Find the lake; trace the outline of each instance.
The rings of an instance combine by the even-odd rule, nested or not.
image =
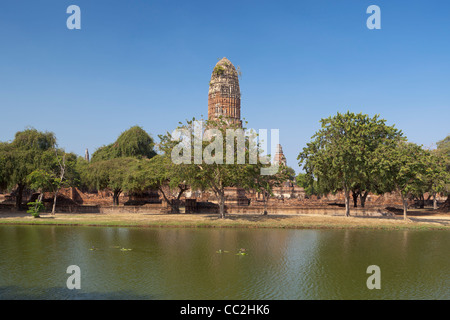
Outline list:
[[[152,299],[163,300],[186,299],[192,300],[223,299],[256,300],[339,299],[450,299],[450,232],[443,230],[425,231],[342,230],[312,230],[204,228],[131,228],[109,227],[29,226],[16,226],[0,225],[0,299]],[[66,271],[71,264],[80,267],[80,289],[68,289],[65,282],[72,275]],[[368,289],[366,282],[371,275],[366,269],[372,265],[379,266],[381,289]],[[245,255],[237,255],[240,249],[245,249]]]

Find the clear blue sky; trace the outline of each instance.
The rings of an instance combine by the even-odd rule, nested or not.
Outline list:
[[[410,141],[429,147],[449,134],[450,104],[450,1],[335,0],[285,1],[242,0],[234,1],[93,0],[16,1],[8,0],[0,4],[0,141],[12,140],[16,132],[31,126],[39,130],[55,132],[60,147],[83,156],[86,147],[92,153],[100,146],[113,142],[119,134],[135,124],[141,126],[157,140],[157,135],[174,129],[179,121],[207,115],[208,85],[212,70],[218,59],[225,56],[236,66],[241,68],[242,116],[251,128],[279,129],[281,142],[289,165],[298,171],[296,156],[318,129],[320,119],[349,110],[356,113],[377,114],[403,131]],[[68,30],[66,9],[71,3],[81,7],[81,30]],[[381,8],[381,30],[368,30],[366,8],[373,3]]]

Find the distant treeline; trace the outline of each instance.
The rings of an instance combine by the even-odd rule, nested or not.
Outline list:
[[[408,141],[401,131],[389,125],[377,115],[371,118],[367,115],[347,112],[321,120],[322,128],[312,136],[311,141],[298,154],[299,166],[305,171],[296,176],[293,169],[282,165],[275,175],[261,175],[261,169],[270,165],[265,161],[259,161],[255,164],[219,164],[204,160],[200,163],[189,161],[174,164],[171,157],[180,144],[170,133],[158,136],[160,141],[156,144],[153,138],[139,126],[132,127],[119,135],[115,142],[97,149],[93,154],[90,161],[73,153],[67,153],[57,145],[55,134],[30,128],[16,133],[13,142],[0,142],[0,189],[14,193],[17,208],[22,206],[22,196],[25,189],[30,189],[41,194],[51,191],[54,195],[54,212],[58,193],[61,188],[71,186],[90,191],[108,189],[113,191],[113,205],[119,205],[119,195],[123,192],[140,192],[150,188],[159,190],[174,212],[179,212],[178,200],[188,188],[213,191],[219,201],[219,217],[225,217],[225,187],[240,187],[261,192],[266,203],[274,188],[289,179],[304,188],[307,194],[324,194],[344,191],[347,216],[350,212],[350,199],[352,195],[355,205],[358,198],[362,207],[369,192],[380,194],[399,190],[404,200],[404,210],[406,218],[406,202],[408,198],[423,199],[424,195],[449,194],[450,136],[438,142],[435,150],[429,150]],[[210,152],[213,158],[221,157],[226,158],[226,148],[225,141],[212,140],[202,142],[202,152]],[[223,119],[206,121],[205,128],[213,128],[225,136],[225,130],[238,126]],[[194,120],[179,125],[184,130],[194,138]],[[193,161],[194,151],[189,149],[186,156]],[[251,147],[248,142],[245,153],[248,160]],[[238,157],[235,149],[232,156]]]

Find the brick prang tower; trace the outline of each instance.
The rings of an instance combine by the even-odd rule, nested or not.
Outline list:
[[[211,120],[217,119],[221,117],[227,121],[234,124],[242,125],[240,110],[240,98],[239,75],[235,67],[228,59],[224,57],[214,67],[209,85],[208,104],[208,119]]]

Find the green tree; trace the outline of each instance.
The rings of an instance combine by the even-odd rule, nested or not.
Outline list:
[[[113,194],[113,206],[119,206],[119,197],[122,192],[130,189],[131,188],[128,184],[128,178],[132,173],[133,167],[139,163],[139,159],[128,157],[121,157],[108,160],[99,161],[91,163],[87,169],[87,173],[85,175],[85,179],[87,179],[89,184],[97,189],[97,190],[108,189],[112,190]]]
[[[261,168],[268,167],[268,165],[264,165],[259,162],[258,165],[250,166],[247,167],[248,171],[247,175],[248,179],[246,179],[248,185],[247,189],[251,189],[255,190],[263,195],[263,203],[264,207],[263,214],[267,216],[267,206],[269,198],[274,195],[273,192],[274,188],[282,186],[284,182],[292,181],[295,174],[293,171],[293,169],[282,164],[280,164],[278,169],[276,173],[272,175],[261,175]]]
[[[374,159],[374,154],[378,147],[382,145],[392,147],[401,137],[402,133],[392,126],[387,126],[384,120],[377,115],[371,118],[367,115],[347,112],[346,114],[337,113],[337,115],[321,120],[321,128],[298,156],[299,164],[305,171],[309,180],[315,180],[323,193],[343,191],[345,199],[346,216],[350,216],[350,192],[357,188],[361,194],[366,194],[374,189],[374,183],[378,183],[376,172],[377,163]]]
[[[53,198],[52,215],[55,215],[57,199],[60,190],[65,187],[74,186],[76,182],[77,173],[75,171],[75,167],[77,159],[76,155],[72,153],[67,153],[62,149],[55,149],[53,150],[48,150],[42,154],[43,161],[46,163],[46,166],[33,171],[26,178],[31,189],[37,190],[40,194],[38,202],[42,201],[43,193],[45,192],[49,192],[53,193]]]
[[[286,180],[291,181],[289,182],[295,183],[296,178],[296,174],[294,169],[293,168],[286,165],[282,165],[284,166],[281,166],[283,170],[283,172],[286,176]]]
[[[444,155],[448,158],[450,158],[450,135],[447,136],[447,137],[442,140],[437,142],[436,145],[437,145],[437,149],[436,149],[438,153],[442,153]]]
[[[0,142],[0,191],[6,190],[8,186],[7,165],[8,159],[8,152],[9,144],[5,142]]]
[[[119,205],[119,197],[122,192],[135,187],[135,185],[129,185],[130,181],[130,177],[139,167],[139,160],[153,158],[156,154],[154,147],[154,142],[150,135],[138,126],[134,126],[120,134],[120,135],[114,143],[100,148],[92,155],[91,164],[79,160],[78,166],[84,185],[96,188],[99,190],[107,188],[112,190],[113,194],[113,205]]]
[[[437,210],[437,202],[436,195],[440,193],[448,196],[450,189],[450,136],[448,136],[443,140],[438,142],[435,150],[430,151],[427,161],[427,175],[429,183],[429,191],[433,196],[433,208]]]
[[[320,195],[320,193],[317,185],[317,181],[312,178],[312,176],[305,173],[299,173],[295,178],[295,184],[303,188],[306,196],[316,195]]]
[[[123,157],[146,158],[151,158],[156,155],[154,148],[155,145],[152,137],[139,126],[134,126],[122,133],[120,135],[114,143],[101,147],[97,150],[96,150],[92,156],[91,162],[106,160]]]
[[[213,192],[218,200],[220,218],[225,218],[225,189],[228,187],[236,187],[249,188],[252,182],[253,177],[248,174],[250,167],[257,164],[250,164],[249,158],[250,146],[248,137],[244,140],[248,148],[237,148],[238,142],[236,136],[230,133],[243,129],[239,125],[224,118],[202,121],[201,122],[206,130],[198,129],[199,122],[194,119],[183,124],[181,122],[176,132],[181,133],[180,137],[174,136],[174,133],[168,133],[165,135],[160,135],[160,146],[165,155],[171,155],[171,160],[186,172],[186,183],[194,190],[209,190]],[[198,131],[204,133],[203,137],[199,138]]]
[[[400,192],[402,198],[404,219],[407,220],[408,198],[411,198],[414,194],[423,193],[424,187],[426,183],[426,171],[427,167],[426,158],[426,152],[419,146],[415,144],[402,141],[394,148],[383,146],[378,149],[376,155],[376,160],[379,165],[379,173],[383,182],[383,188],[385,192],[390,192],[396,190]]]
[[[54,177],[49,173],[45,170],[41,169],[37,169],[30,173],[27,178],[27,181],[31,189],[33,189],[39,192],[38,199],[33,202],[27,204],[31,206],[30,209],[32,211],[36,214],[35,217],[39,217],[39,208],[41,207],[44,194],[44,192],[53,189]]]
[[[425,204],[425,200],[429,200],[433,196],[433,208],[437,210],[437,194],[446,192],[449,181],[449,173],[446,169],[448,162],[444,154],[436,152],[436,150],[424,150],[423,158],[420,160],[424,163],[425,171],[418,177],[421,179],[416,179],[416,185],[412,194],[414,198],[418,201],[421,208],[423,208]],[[428,193],[428,199],[425,199],[425,194]]]
[[[186,179],[188,179],[187,173],[182,166],[176,165],[171,161],[170,156],[166,155],[157,155],[151,159],[144,159],[136,163],[127,179],[127,184],[130,191],[135,192],[140,192],[149,189],[159,190],[168,206],[171,208],[171,213],[179,213],[180,200],[182,196],[189,187],[186,183]]]
[[[25,130],[17,132],[14,139],[11,143],[2,143],[0,147],[0,159],[2,165],[0,182],[9,190],[15,189],[16,208],[21,208],[22,202],[23,192],[27,186],[27,178],[30,173],[38,169],[43,169],[47,167],[46,154],[55,152],[56,139],[53,133],[49,132],[41,132],[33,128],[29,128]]]

